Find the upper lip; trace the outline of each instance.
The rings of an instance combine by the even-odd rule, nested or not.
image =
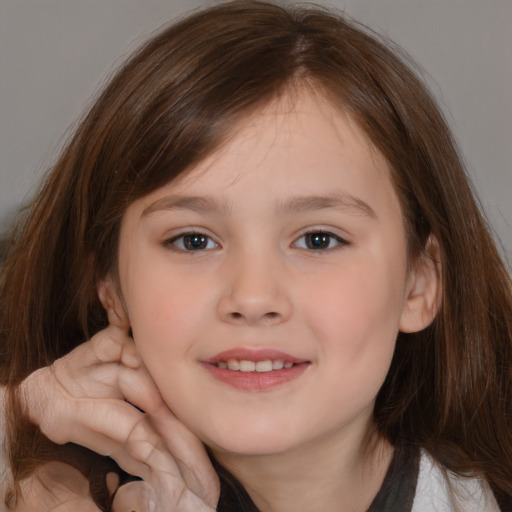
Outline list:
[[[258,349],[237,348],[221,352],[204,361],[205,363],[216,364],[222,361],[227,361],[231,359],[251,361],[255,362],[267,360],[281,360],[285,362],[290,362],[297,364],[306,362],[309,360],[296,357],[281,351],[273,349]]]

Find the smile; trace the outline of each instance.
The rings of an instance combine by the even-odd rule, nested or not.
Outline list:
[[[269,390],[283,385],[300,377],[311,365],[311,361],[295,357],[277,350],[258,350],[241,348],[220,353],[206,361],[202,363],[214,379],[241,391],[260,392]]]
[[[224,361],[219,361],[217,364],[217,368],[226,369],[233,371],[246,372],[257,372],[262,373],[291,368],[295,365],[293,362],[281,360],[279,359],[273,360],[269,359],[257,361],[231,359]]]

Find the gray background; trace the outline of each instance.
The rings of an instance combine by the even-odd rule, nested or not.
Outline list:
[[[0,0],[0,231],[5,228],[22,203],[29,199],[42,175],[55,159],[69,131],[109,73],[150,34],[165,23],[188,10],[214,3],[195,0]],[[333,0],[321,3],[337,7],[399,43],[425,71],[425,78],[441,104],[465,156],[469,171],[487,214],[508,255],[512,259],[512,0]]]

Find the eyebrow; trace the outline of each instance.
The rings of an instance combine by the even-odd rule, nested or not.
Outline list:
[[[347,213],[363,215],[371,218],[376,219],[377,215],[371,206],[361,199],[349,194],[344,193],[342,194],[334,194],[314,196],[295,196],[278,205],[278,211],[284,214],[296,213],[328,209],[337,209]],[[144,209],[142,216],[145,216],[157,211],[188,210],[200,213],[208,213],[217,212],[228,214],[231,209],[228,201],[212,196],[183,196],[176,195],[162,197]]]
[[[344,212],[363,215],[375,219],[377,218],[375,211],[370,205],[361,199],[346,193],[339,193],[335,194],[316,196],[300,196],[294,197],[280,205],[279,209],[284,213],[292,213],[328,209],[338,209]]]
[[[206,213],[217,212],[229,213],[230,207],[227,201],[211,196],[183,196],[175,195],[173,196],[166,196],[159,199],[144,209],[142,216],[145,216],[151,213],[162,210],[190,210],[199,213]]]

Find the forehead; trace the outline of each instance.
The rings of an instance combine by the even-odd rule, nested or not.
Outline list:
[[[143,198],[146,205],[161,196],[171,195],[176,196],[215,197],[219,205],[222,201],[227,208],[232,202],[272,201],[277,205],[288,198],[310,196],[349,196],[362,203],[373,204],[377,210],[398,202],[391,183],[388,166],[385,160],[350,116],[323,96],[308,90],[303,90],[284,94],[242,119],[232,127],[223,145],[172,182]]]
[[[345,163],[353,162],[353,168],[360,167],[378,169],[385,179],[390,177],[387,162],[352,118],[341,108],[335,105],[324,96],[308,89],[303,89],[298,91],[291,91],[273,100],[237,122],[230,130],[223,145],[202,161],[192,167],[174,182],[177,186],[186,187],[198,182],[198,178],[209,179],[218,183],[219,173],[212,173],[208,178],[208,171],[212,169],[219,171],[218,167],[222,167],[224,177],[229,179],[231,169],[233,179],[239,179],[244,175],[260,170],[273,159],[272,165],[275,173],[294,172],[293,164],[297,165],[298,161],[302,160],[302,165],[295,167],[295,178],[299,179],[299,171],[308,168],[313,172],[325,160],[342,155]]]

